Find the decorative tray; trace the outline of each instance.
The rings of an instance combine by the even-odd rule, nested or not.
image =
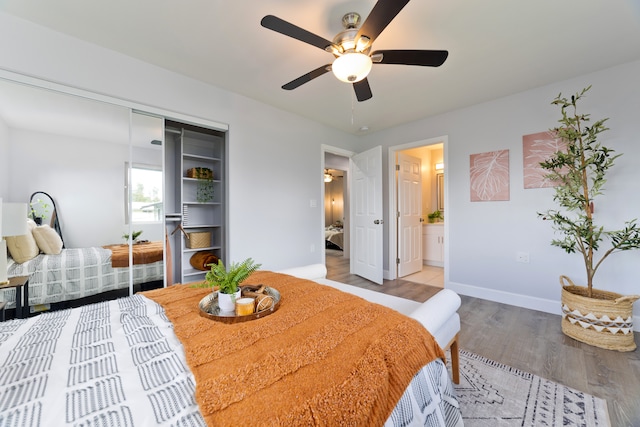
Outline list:
[[[246,315],[238,315],[233,311],[221,311],[218,304],[218,292],[214,291],[203,298],[199,304],[199,314],[203,317],[225,323],[238,323],[258,319],[270,315],[279,309],[281,298],[279,291],[271,287],[262,285],[246,285],[240,287],[242,297],[251,296],[256,296],[256,291],[273,298],[273,304],[268,308]]]

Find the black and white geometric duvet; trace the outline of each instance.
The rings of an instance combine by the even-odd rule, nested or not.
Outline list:
[[[194,379],[186,364],[183,348],[173,332],[173,328],[160,305],[140,295],[64,310],[45,313],[28,319],[18,319],[0,323],[0,426],[119,426],[123,427],[146,426],[206,426],[194,398],[195,385]],[[461,426],[462,422],[455,394],[444,364],[438,359],[425,367],[414,378],[385,426]]]
[[[30,276],[29,283],[29,302],[30,306],[72,300],[94,295],[105,292],[129,287],[129,268],[113,268],[111,264],[111,251],[100,247],[64,249],[57,255],[50,255],[40,254],[33,259],[21,264],[11,262],[8,269],[8,277],[23,276]],[[137,284],[164,279],[164,267],[162,261],[154,263],[144,264],[134,264],[133,269],[133,283]],[[5,301],[12,304],[15,300],[15,292],[13,288],[0,290],[0,302]]]

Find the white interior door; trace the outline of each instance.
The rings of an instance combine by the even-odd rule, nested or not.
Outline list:
[[[422,207],[422,192],[421,159],[398,152],[398,167],[397,182],[398,200],[397,204],[398,214],[398,276],[401,277],[421,271],[422,267]]]
[[[351,272],[379,284],[383,284],[383,214],[382,191],[382,147],[378,146],[362,153],[352,156],[350,163],[351,194],[350,198],[351,210],[351,240],[352,244],[351,259]]]

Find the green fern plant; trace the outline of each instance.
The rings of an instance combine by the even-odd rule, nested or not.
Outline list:
[[[261,267],[261,264],[256,264],[252,258],[248,258],[239,263],[233,262],[226,268],[222,260],[218,260],[218,264],[211,264],[211,269],[207,273],[205,277],[205,282],[201,284],[195,285],[195,287],[219,287],[219,292],[227,294],[234,294],[239,290],[239,285],[253,273]]]
[[[131,235],[131,240],[134,242],[136,242],[138,238],[143,232],[144,231],[140,230],[138,231],[133,231]],[[129,234],[128,233],[124,233],[122,236],[123,239],[128,242],[129,238]]]
[[[560,106],[562,117],[559,121],[560,125],[551,131],[566,143],[566,149],[557,152],[539,165],[548,172],[547,178],[557,183],[553,199],[561,209],[550,209],[537,215],[541,218],[552,222],[554,230],[563,237],[552,240],[551,244],[560,248],[569,253],[581,253],[586,268],[588,296],[592,298],[593,278],[599,266],[612,253],[640,248],[640,230],[635,219],[625,222],[624,229],[608,231],[594,223],[594,198],[602,193],[606,174],[620,154],[613,155],[614,150],[603,146],[598,142],[599,134],[609,129],[605,126],[606,119],[599,120],[588,126],[590,115],[577,113],[577,103],[592,86],[588,86],[579,93],[567,98],[559,94],[551,104]],[[610,247],[597,258],[601,243],[605,238],[610,241]]]

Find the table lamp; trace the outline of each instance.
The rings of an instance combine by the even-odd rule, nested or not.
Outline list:
[[[27,222],[27,203],[4,203],[0,197],[0,285],[5,284],[9,282],[7,275],[7,250],[6,241],[2,238],[6,236],[15,236],[24,235],[28,233]]]

